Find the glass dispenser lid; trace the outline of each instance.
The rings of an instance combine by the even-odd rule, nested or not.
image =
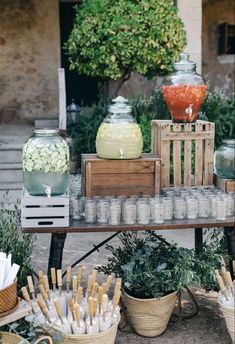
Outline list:
[[[174,69],[177,71],[188,71],[192,70],[196,68],[196,63],[192,61],[189,60],[189,54],[185,53],[182,53],[181,52],[179,61],[175,62],[174,65]]]
[[[128,102],[129,101],[125,98],[121,96],[119,96],[115,98],[111,101],[115,104],[110,105],[109,108],[109,112],[114,114],[123,113],[131,113],[131,106],[127,104]]]

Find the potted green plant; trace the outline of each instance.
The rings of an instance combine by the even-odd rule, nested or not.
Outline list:
[[[112,253],[107,266],[103,266],[99,270],[105,273],[115,273],[116,276],[122,277],[124,289],[124,297],[126,305],[128,318],[135,331],[142,336],[153,337],[160,335],[165,331],[176,302],[178,293],[185,286],[190,284],[196,277],[193,269],[194,263],[194,256],[190,250],[182,248],[178,248],[175,244],[169,244],[160,236],[147,232],[140,236],[135,233],[122,233],[120,238],[123,245],[115,249],[111,246],[107,247]]]

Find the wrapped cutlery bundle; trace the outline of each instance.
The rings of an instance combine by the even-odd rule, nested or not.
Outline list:
[[[118,325],[120,318],[120,311],[119,302],[121,294],[121,279],[116,279],[114,290],[114,295],[110,297],[110,289],[112,282],[112,275],[108,276],[107,280],[100,286],[96,280],[96,270],[92,271],[84,288],[83,274],[84,268],[80,265],[75,276],[71,277],[71,267],[67,267],[66,282],[66,288],[62,290],[62,274],[60,270],[51,269],[51,277],[52,289],[49,288],[48,277],[39,271],[39,293],[36,295],[32,277],[28,275],[28,288],[23,287],[22,292],[24,299],[30,304],[35,320],[44,327],[50,328],[50,333],[52,329],[60,332],[63,338],[61,343],[98,344],[113,344],[115,340]]]
[[[16,277],[20,267],[19,265],[12,263],[12,259],[11,254],[7,254],[3,252],[0,252],[0,316],[2,316],[11,311],[16,307],[18,301],[17,294],[17,281]]]
[[[220,273],[217,269],[215,272],[218,283],[220,290],[218,297],[218,304],[219,302],[220,309],[225,319],[226,325],[232,340],[234,344],[235,342],[235,280],[232,280],[230,272],[226,270],[225,266],[223,266],[222,265]]]

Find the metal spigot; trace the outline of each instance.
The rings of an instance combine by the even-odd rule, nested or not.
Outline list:
[[[124,152],[123,148],[119,148],[119,155],[122,160],[123,158]]]
[[[193,109],[191,108],[193,108],[193,104],[189,104],[189,106],[190,107],[186,108],[185,112],[188,116],[189,114],[189,117],[191,117],[193,113]]]

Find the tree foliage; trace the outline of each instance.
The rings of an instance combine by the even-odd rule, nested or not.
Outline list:
[[[177,15],[176,9],[171,0],[88,0],[81,5],[75,7],[76,11],[74,26],[67,43],[66,48],[70,63],[70,67],[79,73],[91,76],[98,76],[103,78],[115,80],[123,78],[134,71],[149,78],[167,73],[171,71],[173,61],[177,60],[180,53],[185,45],[185,34],[182,21]]]

